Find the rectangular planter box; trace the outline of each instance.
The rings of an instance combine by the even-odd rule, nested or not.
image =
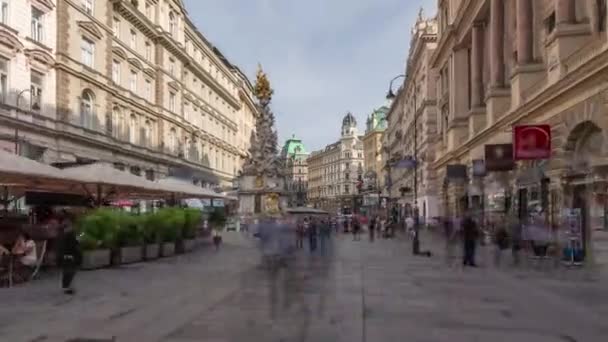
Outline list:
[[[161,246],[161,255],[164,257],[172,256],[175,255],[175,243],[171,242],[172,243],[163,243]]]
[[[120,249],[120,263],[123,264],[128,264],[142,261],[143,257],[143,248],[140,246],[137,246],[133,247],[124,247]]]
[[[96,269],[106,267],[111,264],[111,250],[107,249],[102,250],[92,250],[83,252],[81,268],[87,270]]]
[[[145,260],[152,260],[156,259],[160,257],[160,244],[149,244],[144,246],[144,256]]]
[[[196,246],[196,240],[194,239],[187,240],[189,239],[183,241],[184,252],[191,252]]]

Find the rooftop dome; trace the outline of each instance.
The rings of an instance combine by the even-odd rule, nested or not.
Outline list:
[[[348,112],[344,118],[343,121],[343,127],[355,127],[357,126],[357,122],[355,118],[352,114],[353,113]]]

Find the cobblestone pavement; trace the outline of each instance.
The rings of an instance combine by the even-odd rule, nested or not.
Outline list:
[[[49,277],[18,288],[0,290],[0,341],[47,341],[92,340],[187,342],[200,341],[216,342],[367,341],[371,342],[414,341],[605,341],[608,334],[608,283],[600,277],[561,275],[530,268],[516,270],[490,267],[486,250],[480,250],[480,262],[487,267],[471,269],[447,265],[441,242],[423,235],[423,246],[436,252],[432,258],[411,257],[409,242],[401,239],[368,241],[365,237],[356,243],[350,236],[338,236],[324,252],[313,256],[301,250],[287,268],[272,272],[259,266],[260,257],[253,242],[238,232],[225,237],[226,243],[218,253],[206,247],[190,255],[115,269],[79,273],[78,278],[78,294],[71,299],[58,292],[58,279]]]

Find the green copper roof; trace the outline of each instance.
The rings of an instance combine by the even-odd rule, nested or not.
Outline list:
[[[366,128],[366,133],[371,131],[378,130],[382,131],[386,129],[387,127],[386,114],[388,113],[389,107],[383,106],[373,111],[368,117]]]
[[[284,145],[282,150],[282,154],[285,156],[293,156],[298,155],[307,154],[306,149],[301,139],[297,139],[294,134],[292,137],[286,141]]]

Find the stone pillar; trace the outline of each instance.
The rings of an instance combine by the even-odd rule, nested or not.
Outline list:
[[[480,107],[484,105],[483,95],[483,78],[484,56],[484,23],[480,22],[477,22],[473,24],[472,33],[471,72],[472,86],[471,93],[472,99],[471,103],[473,108]]]
[[[504,0],[491,0],[490,8],[491,50],[491,62],[490,66],[491,74],[491,86],[494,88],[503,88],[505,79],[504,66]]]
[[[556,24],[570,24],[576,22],[576,9],[575,0],[556,0],[555,2]]]
[[[517,25],[516,29],[517,33],[517,63],[520,65],[532,63],[534,57],[533,54],[533,7],[532,0],[517,0]]]

